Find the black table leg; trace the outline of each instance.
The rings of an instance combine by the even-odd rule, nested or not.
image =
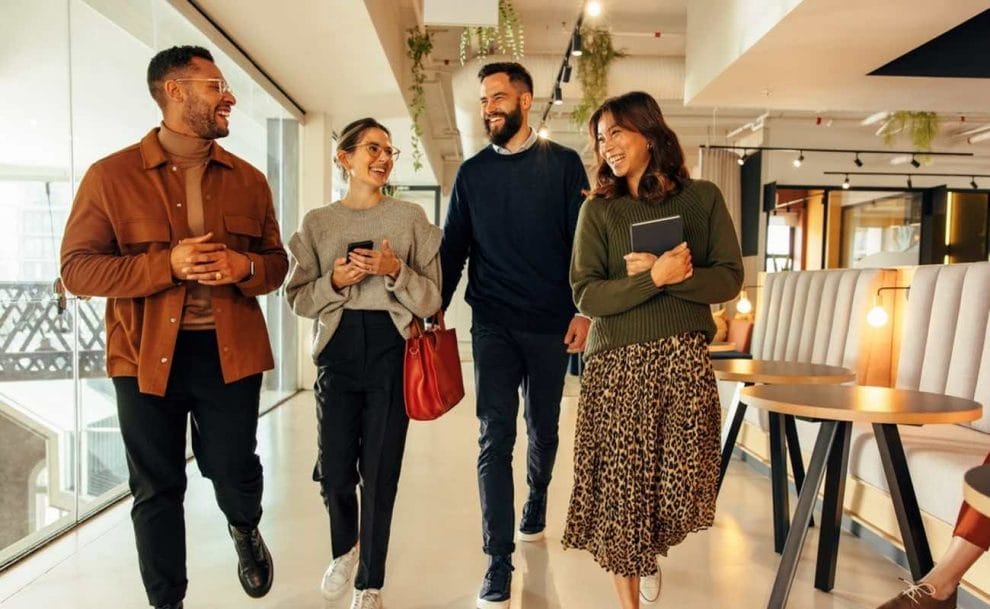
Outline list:
[[[920,511],[897,426],[892,424],[874,424],[873,427],[888,486],[890,491],[913,579],[917,581],[931,570],[934,566]]]
[[[826,592],[830,591],[834,586],[838,548],[840,539],[842,513],[851,438],[852,424],[848,422],[839,422],[832,450],[829,455],[825,483],[824,497],[815,581],[815,587]]]
[[[789,497],[787,471],[786,437],[784,416],[774,412],[769,412],[769,429],[772,500],[773,513],[774,547],[775,552],[780,553],[783,549],[789,526]]]
[[[727,425],[723,431],[721,461],[718,484],[718,489],[720,489],[735,447],[739,431],[743,422],[747,408],[747,405],[737,400],[730,406],[727,416]]]
[[[787,446],[797,493],[799,493],[803,483],[805,476],[803,461],[800,448],[800,443],[796,428],[794,417],[784,415]]]
[[[796,491],[799,495],[805,476],[804,466],[800,446],[800,441],[797,433],[795,420],[794,416],[782,415],[785,420],[785,428],[787,444]],[[810,526],[814,526],[814,518],[811,519]]]
[[[786,603],[796,570],[817,496],[818,489],[821,485],[825,472],[826,462],[831,451],[838,432],[839,423],[835,421],[824,421],[821,425],[809,465],[805,482],[800,493],[794,517],[789,530],[781,559],[772,589],[767,609],[783,609]]]

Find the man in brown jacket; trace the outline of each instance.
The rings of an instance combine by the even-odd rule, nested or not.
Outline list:
[[[76,295],[106,296],[106,356],[108,373],[113,379],[134,500],[132,515],[142,578],[151,604],[159,608],[181,609],[186,587],[184,516],[186,417],[192,417],[192,446],[200,470],[214,485],[217,503],[225,515],[238,557],[238,578],[250,597],[265,596],[273,581],[272,558],[257,528],[261,517],[262,467],[255,448],[262,372],[275,366],[265,324],[256,296],[275,290],[283,281],[288,265],[265,176],[251,165],[221,148],[214,140],[227,135],[230,109],[237,102],[208,50],[184,45],[160,52],[150,61],[147,86],[163,112],[163,122],[142,140],[93,164],[82,180],[64,233],[61,254],[63,284]]]

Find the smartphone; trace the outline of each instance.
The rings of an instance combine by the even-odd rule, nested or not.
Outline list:
[[[349,255],[353,250],[358,249],[365,249],[372,250],[374,247],[374,242],[371,240],[364,240],[366,241],[351,242],[347,246],[345,257],[349,259]]]

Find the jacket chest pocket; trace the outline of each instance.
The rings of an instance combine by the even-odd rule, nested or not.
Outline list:
[[[118,237],[121,253],[127,255],[137,254],[169,248],[171,241],[171,230],[168,222],[152,220],[132,220],[123,222],[118,229]]]
[[[239,251],[251,251],[252,245],[261,239],[262,233],[262,224],[257,218],[250,216],[242,215],[224,214],[224,227],[229,236],[228,245]]]

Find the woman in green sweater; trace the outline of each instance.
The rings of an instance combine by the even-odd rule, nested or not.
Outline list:
[[[588,121],[595,145],[598,167],[591,198],[581,207],[569,276],[578,310],[593,319],[585,351],[587,366],[583,376],[576,433],[575,476],[563,544],[587,550],[612,577],[622,609],[638,608],[640,595],[649,603],[660,593],[657,557],[684,540],[687,534],[710,527],[714,518],[719,466],[720,405],[707,347],[716,332],[709,305],[733,299],[742,285],[743,272],[738,241],[720,190],[710,182],[689,179],[678,138],[665,122],[658,103],[645,92],[633,92],[607,100]],[[683,218],[685,242],[659,255],[631,251],[630,224],[677,215]]]

